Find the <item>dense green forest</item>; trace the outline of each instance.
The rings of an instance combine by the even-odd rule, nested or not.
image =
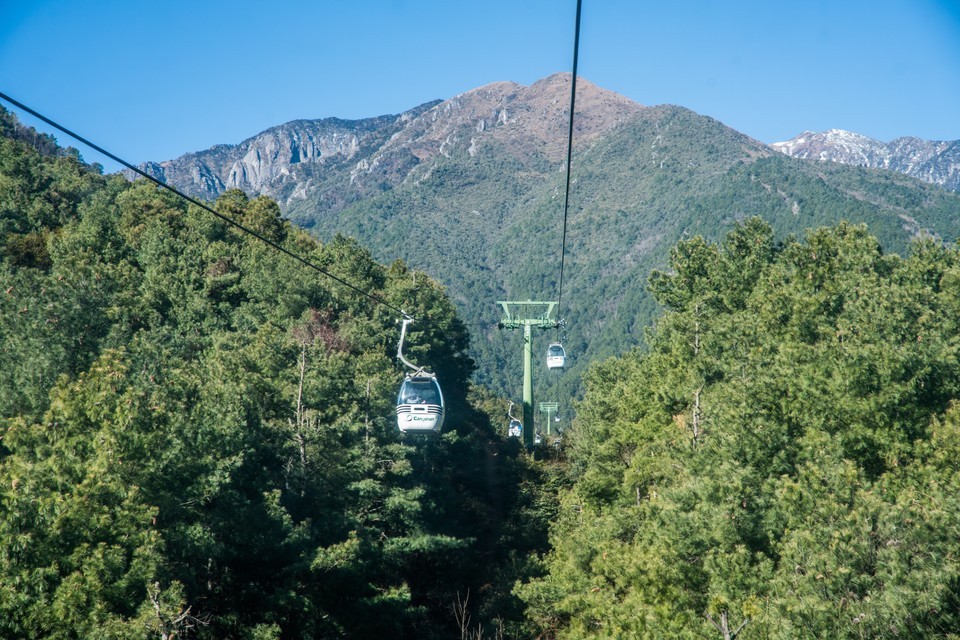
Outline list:
[[[569,446],[574,485],[563,490],[542,577],[518,588],[544,636],[563,638],[960,638],[960,408],[955,404],[960,385],[960,253],[931,240],[915,243],[906,258],[885,254],[864,226],[845,224],[810,232],[803,240],[775,241],[770,226],[753,218],[714,245],[696,237],[674,246],[669,270],[651,275],[650,290],[666,310],[649,333],[649,347],[592,367]]]
[[[482,408],[501,404],[468,383],[474,364],[464,353],[469,337],[439,285],[399,263],[379,266],[355,242],[342,237],[323,245],[281,219],[275,202],[230,191],[215,202],[215,209],[418,319],[408,334],[406,356],[438,372],[448,404],[447,429],[437,442],[402,442],[396,431],[394,400],[403,374],[393,360],[400,329],[393,311],[328,279],[148,182],[106,176],[40,136],[33,135],[5,114],[0,142],[0,420],[0,638],[215,638],[456,637],[467,622],[521,633],[522,608],[510,589],[532,569],[528,559],[546,548],[552,472],[495,435]]]
[[[647,290],[661,309],[642,346],[596,363],[586,372],[585,395],[559,449],[543,446],[530,453],[498,435],[504,400],[471,382],[470,333],[441,285],[399,261],[381,266],[356,241],[338,235],[322,243],[283,220],[275,202],[228,191],[213,207],[388,303],[415,314],[406,355],[438,372],[449,407],[443,435],[434,441],[404,442],[396,433],[393,402],[403,373],[394,361],[399,328],[391,309],[330,280],[149,183],[108,176],[2,113],[0,131],[0,638],[298,639],[333,638],[960,638],[960,332],[960,251],[929,236],[887,254],[872,228],[841,222],[792,236],[760,218],[744,217],[716,240],[693,235],[674,243],[668,265],[631,286],[624,299]],[[733,175],[755,182],[761,170],[742,166]],[[911,197],[906,185],[888,197]]]

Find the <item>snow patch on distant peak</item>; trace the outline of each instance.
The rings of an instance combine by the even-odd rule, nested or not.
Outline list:
[[[805,131],[791,140],[770,144],[771,148],[792,157],[893,170],[935,184],[954,190],[960,189],[960,142],[928,141],[912,137],[900,137],[889,143],[884,143],[864,135],[841,129],[831,129],[818,133]]]

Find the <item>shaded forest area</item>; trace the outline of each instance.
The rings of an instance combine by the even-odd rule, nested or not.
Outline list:
[[[866,227],[845,223],[778,240],[770,224],[749,218],[716,243],[696,237],[675,244],[668,269],[653,272],[647,285],[662,309],[643,346],[593,365],[562,450],[539,448],[531,457],[497,433],[504,401],[472,384],[467,329],[439,284],[399,262],[382,267],[357,242],[340,236],[323,245],[281,219],[276,203],[230,191],[215,202],[215,209],[419,318],[409,333],[407,356],[438,371],[448,405],[446,432],[434,442],[403,443],[396,432],[393,401],[403,374],[393,361],[399,329],[390,309],[318,275],[208,214],[144,182],[107,177],[42,136],[28,134],[5,112],[0,128],[0,638],[724,638],[960,638],[960,370],[960,251],[933,239],[919,239],[901,256],[885,253]]]

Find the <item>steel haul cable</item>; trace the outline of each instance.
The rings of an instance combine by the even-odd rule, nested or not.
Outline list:
[[[569,118],[565,191],[563,215],[562,237],[560,263],[560,270],[557,300],[557,319],[562,318],[561,309],[567,227],[571,178],[572,143],[573,141],[578,59],[582,0],[577,0],[573,59],[572,78]]]

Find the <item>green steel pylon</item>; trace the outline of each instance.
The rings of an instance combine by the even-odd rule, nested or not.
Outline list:
[[[546,414],[546,434],[549,438],[551,434],[552,420],[552,415],[557,412],[559,406],[557,402],[541,402],[539,406],[540,412]]]
[[[523,354],[524,366],[523,397],[523,436],[525,445],[529,450],[534,444],[534,424],[532,370],[532,327],[538,327],[544,329],[556,328],[559,322],[551,316],[557,304],[553,301],[528,301],[496,301],[503,308],[504,314],[499,324],[500,328],[515,329],[523,327],[524,333]]]

